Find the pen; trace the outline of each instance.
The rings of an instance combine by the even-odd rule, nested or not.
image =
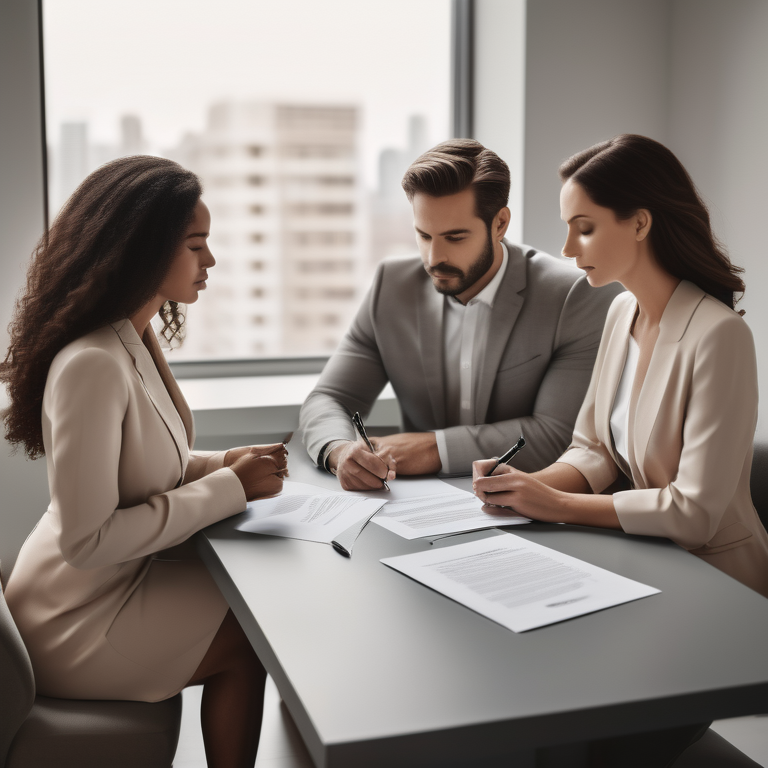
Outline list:
[[[486,475],[486,477],[491,476],[498,466],[509,462],[526,444],[525,438],[521,435],[517,442],[506,452],[498,459],[493,467]]]
[[[359,412],[355,412],[352,417],[352,421],[358,433],[370,451],[375,454],[375,451],[367,435],[364,424],[360,416]],[[383,486],[388,492],[390,489],[385,479],[382,480]]]

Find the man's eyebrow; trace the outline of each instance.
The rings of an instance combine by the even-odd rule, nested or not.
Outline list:
[[[187,235],[186,238],[187,239],[198,237],[208,238],[209,234],[208,232],[200,232],[198,233],[192,233]]]
[[[455,229],[438,233],[442,236],[452,235],[467,234],[471,232],[469,229]]]
[[[472,230],[466,229],[454,229],[439,233],[439,236],[443,236],[465,234],[470,234]],[[424,235],[429,236],[428,233],[421,230],[417,227],[415,227],[416,231],[420,234]]]

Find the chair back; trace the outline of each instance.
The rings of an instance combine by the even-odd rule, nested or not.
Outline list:
[[[35,684],[31,662],[24,644],[7,606],[0,582],[0,766],[4,766],[9,748],[18,730],[27,717],[32,708],[35,697]]]
[[[764,526],[768,530],[768,441],[761,441],[755,440],[750,480],[750,488],[753,503]]]

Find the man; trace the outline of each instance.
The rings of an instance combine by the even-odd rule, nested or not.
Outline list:
[[[474,140],[458,139],[441,143],[415,160],[401,182],[412,207],[420,257],[387,259],[379,265],[371,287],[353,323],[300,411],[300,428],[311,459],[338,476],[343,489],[374,489],[397,474],[471,474],[472,460],[503,454],[523,433],[527,447],[515,458],[515,466],[529,472],[553,463],[566,448],[590,378],[607,309],[620,287],[590,288],[580,270],[558,258],[503,240],[511,217],[507,205],[510,183],[508,166],[497,155]],[[406,432],[372,439],[374,454],[357,438],[349,415],[359,410],[364,418],[388,380],[398,397]]]

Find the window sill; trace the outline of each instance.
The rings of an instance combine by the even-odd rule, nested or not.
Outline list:
[[[317,382],[319,374],[244,376],[217,378],[187,378],[177,381],[194,414],[198,438],[290,432],[297,429],[300,407]],[[371,427],[398,426],[400,422],[400,410],[391,384],[386,385],[365,422]]]

